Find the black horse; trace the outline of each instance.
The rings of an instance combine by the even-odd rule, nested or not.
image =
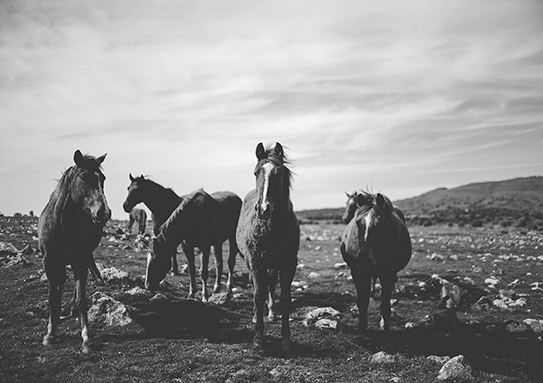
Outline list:
[[[82,351],[86,353],[90,352],[86,291],[87,276],[89,268],[94,275],[100,276],[93,258],[93,252],[100,241],[105,223],[109,220],[111,213],[103,189],[105,177],[100,167],[105,158],[105,154],[97,158],[82,154],[78,149],[74,155],[75,165],[67,169],[63,174],[39,218],[38,225],[39,243],[49,287],[49,306],[50,310],[48,330],[43,340],[44,346],[56,342],[56,332],[60,317],[62,294],[66,278],[66,265],[71,265],[74,274],[75,284],[74,309],[79,312],[82,329]]]

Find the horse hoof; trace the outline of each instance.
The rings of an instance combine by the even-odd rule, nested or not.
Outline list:
[[[55,336],[53,336],[45,335],[43,339],[43,345],[48,346],[56,343],[57,340]]]
[[[208,303],[209,301],[208,299],[205,295],[201,297],[203,298],[201,299],[203,303]]]
[[[87,355],[91,353],[92,351],[90,346],[85,344],[83,345],[82,345],[81,349],[81,353]]]

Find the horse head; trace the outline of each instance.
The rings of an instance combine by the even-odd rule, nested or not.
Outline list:
[[[143,175],[139,177],[134,178],[130,173],[129,178],[131,182],[127,189],[128,190],[128,194],[123,204],[123,208],[126,213],[130,213],[133,207],[145,200],[148,194],[148,190],[147,186],[149,182]]]
[[[81,206],[84,211],[91,217],[92,221],[96,224],[104,225],[111,218],[111,211],[108,205],[104,190],[105,175],[101,172],[101,165],[105,159],[106,154],[97,158],[87,155],[83,155],[78,149],[74,154],[74,162],[76,166],[72,168],[74,173],[74,177],[70,186],[70,193],[72,201]]]
[[[290,171],[285,165],[287,162],[282,145],[277,142],[273,148],[265,149],[262,143],[259,143],[256,148],[256,156],[258,161],[254,171],[256,179],[256,189],[258,197],[255,207],[259,219],[267,219],[271,217],[276,206],[282,202],[288,201],[290,184]]]
[[[342,217],[343,223],[347,224],[351,221],[355,214],[358,206],[357,207],[357,202],[356,200],[357,196],[357,192],[353,192],[353,194],[345,193],[347,197],[346,207],[344,213]]]
[[[365,213],[364,218],[366,228],[365,233],[365,241],[368,243],[385,243],[387,237],[389,228],[388,224],[393,213],[394,209],[392,202],[385,196],[379,193],[375,195],[367,193],[357,193],[356,200],[357,210]]]
[[[147,262],[145,282],[145,288],[153,292],[157,290],[161,281],[165,278],[166,274],[170,270],[172,261],[172,251],[177,252],[177,246],[173,246],[160,239],[160,236],[153,240],[152,251],[147,254]]]

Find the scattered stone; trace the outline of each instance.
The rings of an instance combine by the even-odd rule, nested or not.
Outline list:
[[[298,264],[296,268],[298,269],[296,270],[301,270],[305,268],[305,264],[301,263],[299,264]]]
[[[163,302],[168,301],[168,298],[164,295],[160,293],[156,293],[153,297],[150,298],[150,302]]]
[[[401,382],[401,378],[399,377],[393,377],[388,380],[390,381],[388,382],[397,383]]]
[[[315,272],[311,272],[308,276],[309,279],[318,279],[320,278],[320,274]]]
[[[430,260],[435,261],[442,261],[444,260],[444,256],[441,255],[434,252],[430,257]]]
[[[530,325],[524,322],[514,321],[516,320],[512,320],[507,322],[505,330],[507,331],[505,332],[518,336],[523,337],[532,335],[534,333]]]
[[[395,359],[394,355],[387,354],[386,352],[382,351],[381,351],[374,354],[370,357],[369,362],[372,364],[387,364],[392,363],[396,360]]]
[[[250,376],[248,372],[244,369],[240,369],[231,375],[226,381],[226,383],[242,382],[249,381],[250,381]]]
[[[488,285],[489,288],[496,288],[496,286],[500,281],[499,279],[494,276],[491,277],[487,278],[486,278],[484,282],[484,283]]]
[[[339,316],[340,312],[330,307],[325,307],[321,308],[318,308],[311,311],[306,315],[303,321],[303,325],[307,327],[311,326],[321,319],[325,319],[334,318]],[[337,322],[336,325],[337,328]]]
[[[441,301],[442,306],[448,309],[451,309],[459,307],[462,301],[462,297],[465,293],[465,291],[457,285],[443,279],[442,282],[442,286],[440,295]]]
[[[231,295],[226,292],[222,292],[224,293],[218,293],[212,294],[209,298],[209,303],[212,303],[218,305],[223,305],[231,300]]]
[[[437,363],[438,364],[442,365],[449,361],[451,358],[448,356],[443,356],[431,355],[426,358]]]
[[[463,355],[458,355],[451,359],[443,365],[438,374],[437,380],[449,380],[447,379],[467,380],[472,377],[472,368],[469,363]]]
[[[335,263],[334,266],[335,269],[347,268],[347,266],[348,266],[346,262],[342,262],[338,263]]]
[[[96,292],[91,296],[90,300],[92,304],[88,311],[89,322],[97,322],[109,326],[125,326],[132,323],[133,319],[131,318],[128,306],[127,306],[116,300],[100,292]]]
[[[149,291],[138,286],[137,286],[125,292],[130,295],[150,295],[150,293]]]
[[[493,303],[491,299],[487,296],[483,296],[476,302],[472,305],[472,310],[477,311],[488,311],[493,307]]]
[[[336,329],[338,324],[337,320],[334,320],[326,318],[321,318],[323,319],[320,319],[315,322],[315,327],[319,328],[320,329]]]
[[[543,319],[536,319],[528,318],[523,320],[523,322],[529,326],[531,326],[530,327],[534,333],[541,337],[543,336]]]

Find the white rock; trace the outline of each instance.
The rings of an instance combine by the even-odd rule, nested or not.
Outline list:
[[[312,279],[316,279],[320,278],[320,274],[315,272],[311,272],[308,276],[308,278]]]
[[[89,322],[102,322],[108,326],[125,326],[133,322],[129,312],[128,306],[127,306],[116,300],[106,295],[96,291],[91,297],[92,306],[91,306],[88,311]]]
[[[337,327],[337,321],[335,320],[330,319],[326,318],[324,318],[317,320],[315,323],[315,327],[322,329],[336,329]]]
[[[458,355],[453,358],[444,364],[438,373],[437,380],[458,379],[460,380],[463,379],[467,380],[471,378],[472,374],[472,368],[463,355]]]
[[[371,356],[369,362],[372,364],[384,364],[393,363],[395,359],[395,357],[383,351],[381,351],[376,353]]]

